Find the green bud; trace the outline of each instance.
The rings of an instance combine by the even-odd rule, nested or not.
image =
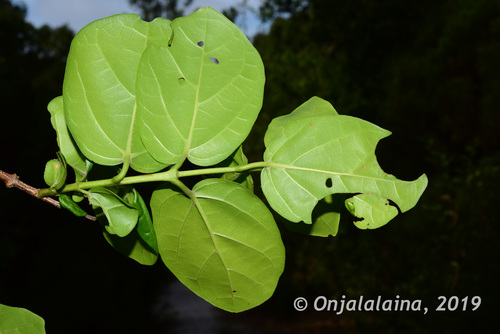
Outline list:
[[[348,211],[353,215],[355,215],[355,206],[352,200],[354,199],[352,198],[350,199],[345,201],[345,205]]]
[[[62,187],[65,183],[67,175],[67,171],[66,166],[64,163],[57,159],[53,159],[48,161],[45,168],[44,175],[44,179],[47,185],[52,189],[58,189]]]

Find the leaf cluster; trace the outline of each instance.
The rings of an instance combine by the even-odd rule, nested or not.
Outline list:
[[[262,105],[265,77],[263,63],[258,53],[241,31],[224,16],[207,6],[188,16],[171,21],[160,17],[148,23],[133,14],[120,14],[92,22],[75,36],[68,56],[62,95],[52,100],[48,106],[60,151],[57,159],[48,162],[44,175],[48,188],[40,191],[40,196],[58,196],[61,206],[82,217],[87,214],[79,204],[87,199],[103,228],[104,237],[118,251],[142,264],[153,265],[159,256],[178,279],[198,295],[218,307],[231,312],[239,312],[255,307],[271,297],[284,269],[285,249],[272,214],[262,200],[253,193],[253,180],[249,172],[260,171],[262,190],[271,208],[284,218],[293,229],[317,236],[337,235],[342,204],[358,219],[355,224],[362,229],[379,228],[397,215],[414,207],[427,186],[425,174],[413,182],[403,181],[381,170],[374,152],[378,141],[389,135],[388,131],[361,119],[338,114],[330,103],[317,97],[311,98],[289,114],[272,120],[263,138],[266,149],[262,161],[249,163],[243,151],[242,144],[254,124]],[[149,208],[134,185],[148,182],[161,182],[152,194]],[[95,169],[106,169],[116,173],[108,179],[96,178]],[[183,179],[203,175],[200,181],[189,187]]]

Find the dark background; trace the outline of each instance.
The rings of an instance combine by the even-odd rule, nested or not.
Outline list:
[[[261,160],[263,149],[262,137],[271,119],[290,112],[313,95],[330,100],[339,113],[360,117],[392,131],[392,136],[379,142],[377,157],[383,169],[401,179],[412,180],[425,173],[429,176],[429,186],[416,207],[378,230],[362,231],[354,227],[349,216],[344,215],[338,236],[331,238],[306,237],[288,231],[279,223],[287,252],[287,265],[275,295],[259,308],[238,315],[217,313],[215,317],[220,324],[214,333],[253,333],[247,323],[258,324],[255,332],[310,333],[336,332],[341,333],[462,333],[488,331],[499,312],[498,263],[498,190],[500,183],[499,123],[500,119],[500,2],[484,0],[423,1],[395,0],[374,1],[364,0],[268,0],[262,2],[261,19],[272,23],[270,31],[252,38],[266,66],[266,87],[263,111],[244,147],[250,161]],[[0,185],[0,303],[27,308],[45,318],[47,333],[166,333],[175,331],[176,316],[166,316],[154,311],[161,304],[166,285],[175,279],[160,262],[152,267],[141,266],[117,253],[106,244],[98,225],[54,208],[15,189],[7,189]],[[67,28],[34,27],[25,21],[25,10],[7,0],[0,0],[0,169],[20,176],[23,181],[37,187],[44,187],[43,172],[46,161],[55,157],[57,147],[46,104],[61,92],[65,57],[74,33]],[[341,315],[310,310],[300,313],[293,310],[293,300],[301,295],[311,302],[318,296],[340,300],[343,294],[349,299],[381,297],[420,300],[430,310],[426,316],[418,312],[345,312]],[[465,311],[435,312],[439,296],[482,297],[482,305],[473,313],[470,303]],[[245,7],[236,7],[226,12],[234,19]]]

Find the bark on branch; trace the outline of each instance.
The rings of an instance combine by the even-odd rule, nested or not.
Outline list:
[[[10,174],[0,170],[0,179],[4,181],[7,188],[11,188],[15,187],[27,193],[60,209],[61,207],[58,201],[50,197],[39,197],[38,193],[40,189],[33,187],[21,181],[17,175],[18,174]],[[88,220],[96,221],[96,217],[90,215],[86,215],[85,218],[90,219]]]

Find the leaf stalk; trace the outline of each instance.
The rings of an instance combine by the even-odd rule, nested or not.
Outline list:
[[[180,171],[173,168],[166,171],[152,174],[139,175],[126,177],[121,173],[128,170],[128,168],[123,168],[121,172],[115,177],[108,179],[90,181],[68,184],[59,190],[47,188],[38,190],[38,197],[54,196],[63,193],[79,191],[96,187],[105,187],[121,185],[128,185],[153,182],[170,182],[176,184],[179,178],[205,175],[231,173],[237,172],[258,171],[264,168],[273,166],[272,162],[261,161],[238,166],[226,167],[219,167]]]

